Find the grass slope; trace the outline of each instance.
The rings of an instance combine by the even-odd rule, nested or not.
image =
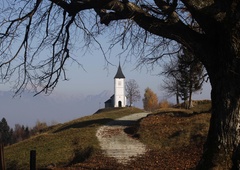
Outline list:
[[[100,148],[98,144],[98,141],[95,135],[98,127],[114,119],[127,115],[138,112],[142,112],[142,110],[135,108],[122,108],[118,109],[111,109],[101,110],[96,114],[89,116],[84,117],[62,124],[56,125],[48,128],[42,133],[29,139],[23,141],[5,148],[5,160],[7,168],[11,170],[24,170],[29,169],[29,160],[30,150],[36,150],[37,156],[37,166],[39,169],[44,168],[50,165],[50,164],[55,166],[60,167],[68,166],[75,163],[79,161],[83,161],[93,154],[99,151]]]
[[[5,148],[6,162],[8,169],[29,169],[29,151],[34,148],[37,152],[37,163],[38,169],[47,169],[51,163],[57,170],[68,169],[118,169],[116,170],[130,169],[194,169],[201,156],[202,151],[202,147],[206,138],[209,125],[211,101],[195,101],[194,106],[191,110],[187,110],[179,108],[172,108],[160,109],[147,117],[140,120],[137,125],[125,129],[126,133],[147,145],[149,151],[144,155],[137,158],[129,164],[125,165],[119,164],[114,159],[104,156],[101,151],[95,134],[98,127],[114,119],[137,112],[142,112],[142,110],[135,108],[124,108],[118,109],[100,110],[94,115],[81,118],[62,124],[50,127],[43,133],[24,141]]]

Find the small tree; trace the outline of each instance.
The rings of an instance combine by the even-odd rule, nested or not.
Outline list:
[[[204,69],[202,63],[194,57],[192,53],[186,49],[187,48],[182,47],[181,54],[178,55],[178,60],[177,62],[178,66],[177,70],[180,74],[179,73],[179,77],[177,77],[177,81],[180,89],[179,88],[180,95],[182,99],[185,103],[185,107],[187,108],[191,107],[192,99],[192,93],[201,90],[203,82],[204,82]],[[188,104],[187,102],[188,100]]]
[[[130,106],[132,106],[133,103],[139,101],[141,97],[138,84],[137,83],[134,79],[130,79],[130,80],[126,82],[126,96],[129,101]]]
[[[159,104],[159,108],[169,108],[171,105],[168,101],[164,99],[165,100],[160,101]]]
[[[176,100],[178,105],[179,103],[179,96],[185,103],[185,107],[188,108],[191,106],[192,94],[193,93],[198,91],[201,90],[205,75],[204,72],[204,68],[201,62],[195,58],[194,58],[193,54],[189,52],[186,48],[182,47],[180,52],[177,56],[177,58],[167,65],[165,65],[163,73],[166,77],[164,81],[164,85],[161,87],[166,90],[168,94],[168,96],[171,96],[176,95]]]
[[[2,144],[6,145],[10,144],[11,140],[11,131],[9,126],[5,118],[1,118],[3,119],[0,121],[0,143],[4,143]]]
[[[44,130],[43,129],[47,127],[47,123],[46,122],[42,122],[38,120],[37,120],[36,124],[32,129],[32,133],[37,134],[35,133],[40,133]]]
[[[145,90],[143,102],[144,109],[147,111],[152,111],[156,109],[157,107],[158,109],[158,100],[157,96],[150,88],[146,88]]]
[[[162,89],[166,91],[167,93],[167,95],[165,96],[170,97],[175,96],[176,98],[176,104],[177,104],[181,103],[179,102],[180,94],[179,89],[179,85],[177,79],[173,76],[172,75],[168,76],[164,81],[163,79],[163,84],[161,85]]]
[[[15,124],[15,125],[12,139],[14,144],[15,143],[22,141],[24,138],[24,126],[19,124]]]

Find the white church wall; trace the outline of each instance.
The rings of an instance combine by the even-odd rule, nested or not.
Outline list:
[[[121,103],[121,107],[125,107],[126,106],[125,93],[125,79],[123,78],[115,78],[114,83],[114,90],[115,94],[114,107],[119,107],[119,100]]]

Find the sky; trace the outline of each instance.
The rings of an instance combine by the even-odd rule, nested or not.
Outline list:
[[[102,101],[94,101],[92,98],[90,101],[88,96],[94,97],[105,91],[110,91],[113,95],[114,87],[114,79],[119,63],[121,64],[122,70],[126,78],[126,81],[133,79],[138,83],[141,96],[142,98],[144,94],[144,90],[148,87],[156,93],[160,100],[167,99],[170,103],[175,103],[175,98],[166,98],[166,93],[159,87],[161,86],[163,77],[159,76],[161,69],[160,67],[156,67],[150,72],[145,66],[140,69],[135,69],[137,64],[136,60],[132,59],[126,62],[126,59],[117,57],[117,55],[120,49],[112,52],[112,54],[108,59],[111,64],[106,65],[106,61],[102,55],[98,50],[94,51],[83,56],[79,54],[79,62],[82,64],[83,68],[73,63],[66,63],[68,81],[59,81],[57,86],[50,96],[44,96],[44,98],[32,97],[34,93],[27,94],[27,98],[16,98],[7,100],[9,103],[2,102],[0,113],[0,119],[4,116],[12,128],[16,124],[22,124],[28,126],[33,127],[38,120],[49,123],[54,122],[63,123],[80,117],[92,114],[100,108],[104,108],[104,102],[108,99],[104,98],[101,98]],[[203,90],[193,95],[192,99],[195,100],[210,99],[210,85],[208,83],[203,85]],[[0,84],[0,91],[7,91],[11,89],[9,84]],[[142,101],[140,100],[135,106],[142,108]],[[83,98],[94,104],[94,106],[89,105],[88,101],[82,101]],[[48,99],[54,98],[54,102]]]
[[[117,69],[119,62],[117,58],[112,63],[115,65],[109,65],[108,70],[104,69],[104,61],[101,59],[95,59],[93,64],[90,56],[89,62],[84,65],[85,72],[82,68],[73,67],[69,70],[68,74],[69,80],[67,81],[60,81],[56,89],[55,89],[58,93],[71,94],[83,93],[87,95],[92,94],[96,94],[104,90],[113,90],[113,85],[114,77],[117,71]],[[165,96],[165,93],[160,87],[163,82],[162,81],[163,77],[158,75],[159,70],[155,71],[149,71],[145,68],[139,69],[133,69],[137,66],[132,63],[125,63],[121,65],[123,73],[125,76],[127,81],[131,79],[135,79],[139,86],[140,91],[143,97],[144,90],[148,87],[152,89],[158,96]],[[200,92],[194,95],[195,98],[210,98],[210,93],[209,84],[205,84],[200,95]]]
[[[71,95],[80,95],[78,94],[87,95],[92,95],[97,94],[104,90],[113,90],[114,77],[117,71],[118,66],[120,62],[123,73],[126,77],[126,81],[133,79],[138,83],[140,91],[143,97],[144,90],[148,87],[152,89],[157,95],[167,99],[164,91],[160,87],[163,83],[163,78],[165,77],[158,75],[161,71],[161,67],[155,67],[154,70],[148,70],[146,67],[136,68],[137,62],[133,60],[126,62],[125,59],[120,59],[116,57],[117,53],[112,55],[108,60],[111,64],[106,65],[106,61],[100,52],[96,51],[91,53],[84,56],[80,56],[79,62],[81,62],[82,68],[75,63],[67,63],[66,67],[68,80],[66,81],[60,80],[57,85],[57,86],[53,92],[53,94]],[[210,99],[210,87],[209,83],[205,83],[201,92],[194,93],[194,98],[199,99]],[[6,91],[11,90],[11,85],[7,84],[0,84],[0,91]]]
[[[49,125],[53,122],[62,123],[81,117],[93,114],[95,112],[99,109],[104,107],[104,102],[108,99],[104,98],[99,98],[97,102],[93,99],[89,100],[89,98],[98,96],[105,91],[110,91],[113,95],[114,87],[114,77],[117,71],[118,66],[120,61],[122,69],[127,81],[131,79],[135,79],[139,86],[141,97],[144,95],[144,90],[148,87],[152,89],[156,93],[160,100],[166,99],[172,103],[175,103],[175,98],[165,98],[165,92],[159,88],[162,82],[162,77],[158,75],[160,68],[156,67],[153,71],[149,71],[145,68],[139,69],[133,69],[137,66],[135,61],[127,62],[118,58],[113,55],[109,60],[112,64],[107,66],[102,56],[98,55],[98,51],[84,56],[80,58],[82,64],[84,68],[79,67],[75,64],[66,65],[69,81],[59,81],[58,85],[50,96],[44,96],[44,98],[38,97],[33,97],[34,93],[27,94],[27,97],[8,99],[8,104],[4,102],[0,103],[1,110],[0,111],[0,119],[4,116],[12,128],[16,124],[21,124],[27,126],[33,127],[37,121],[47,122]],[[194,100],[210,99],[210,88],[209,84],[205,84],[202,91],[192,95]],[[0,91],[5,91],[10,90],[10,86],[6,84],[0,84]],[[140,100],[135,106],[142,108],[142,101]],[[82,101],[82,99],[88,100],[90,101]],[[88,104],[93,102],[93,106]],[[108,94],[109,97],[112,94]]]
[[[107,90],[113,93],[114,85],[114,79],[119,63],[121,64],[122,70],[126,78],[126,81],[133,79],[138,83],[140,92],[142,97],[146,88],[148,87],[154,91],[161,100],[166,99],[173,103],[175,102],[174,98],[167,99],[164,91],[160,87],[163,82],[163,77],[159,76],[161,68],[155,66],[153,70],[149,70],[145,67],[143,67],[136,69],[137,64],[137,60],[134,56],[129,56],[126,58],[118,54],[123,50],[121,46],[117,45],[107,55],[108,65],[102,53],[97,46],[93,48],[88,52],[77,50],[74,53],[82,67],[78,66],[76,63],[68,62],[65,67],[67,71],[67,75],[68,81],[59,81],[57,86],[51,96],[61,96],[61,98],[77,98],[81,96],[97,95]],[[37,105],[38,99],[33,97],[31,100],[36,102],[36,107],[31,106],[31,112],[26,101],[24,106],[20,107],[15,106],[17,101],[22,99],[14,99],[14,103],[9,100],[9,107],[5,107],[4,113],[0,111],[0,120],[3,116],[7,117],[11,124],[17,123],[32,124],[34,123],[29,123],[38,119],[42,120],[46,120],[46,117],[50,117],[54,120],[64,122],[83,115],[92,114],[88,112],[82,113],[80,109],[76,110],[71,109],[72,105],[67,104],[66,108],[68,107],[74,114],[69,113],[66,115],[59,110],[54,109],[55,106],[46,105],[49,109],[42,105]],[[193,100],[202,99],[210,99],[210,88],[209,83],[203,86],[203,90],[193,95]],[[104,51],[107,51],[109,44],[106,39],[109,35],[103,35],[107,37],[100,37],[99,41],[104,49]],[[7,83],[5,84],[0,84],[0,91],[7,91],[11,90],[11,85]],[[40,113],[43,109],[40,108],[45,108],[44,113]],[[103,106],[104,101],[101,101],[101,108]],[[16,113],[20,109],[22,114]],[[28,115],[31,115],[31,119],[28,120]],[[140,101],[139,107],[143,107]],[[4,107],[0,102],[0,108]],[[77,115],[77,112],[81,112],[81,115]],[[100,103],[97,107],[95,109],[100,107]],[[47,52],[44,56],[48,56]],[[63,115],[62,117],[58,115]],[[19,119],[24,117],[24,119]]]
[[[133,79],[138,83],[141,96],[144,94],[144,90],[148,87],[154,91],[157,95],[166,100],[166,94],[161,87],[164,77],[159,75],[161,72],[161,67],[156,66],[152,71],[145,67],[136,68],[138,63],[134,58],[128,57],[132,59],[121,58],[117,57],[118,51],[121,51],[120,47],[114,52],[112,52],[112,56],[109,57],[108,60],[111,64],[106,65],[106,61],[100,52],[96,50],[90,54],[80,57],[80,61],[84,68],[79,67],[75,64],[68,67],[69,69],[67,73],[69,80],[67,81],[60,81],[55,91],[59,93],[70,94],[74,95],[79,93],[87,95],[91,95],[96,94],[104,90],[113,90],[113,83],[115,74],[116,74],[119,63],[120,63],[123,73],[126,77],[126,81]],[[209,83],[205,83],[202,91],[198,92],[193,95],[193,99],[210,99],[210,87]]]

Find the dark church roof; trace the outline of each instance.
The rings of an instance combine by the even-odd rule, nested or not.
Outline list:
[[[116,74],[114,78],[125,78],[125,77],[122,71],[120,64],[119,65],[119,66]]]
[[[110,97],[111,98],[104,102],[107,103],[112,103],[115,95],[114,94]]]
[[[111,98],[109,99],[103,103],[107,104],[105,103],[107,103],[111,104],[112,102]]]

